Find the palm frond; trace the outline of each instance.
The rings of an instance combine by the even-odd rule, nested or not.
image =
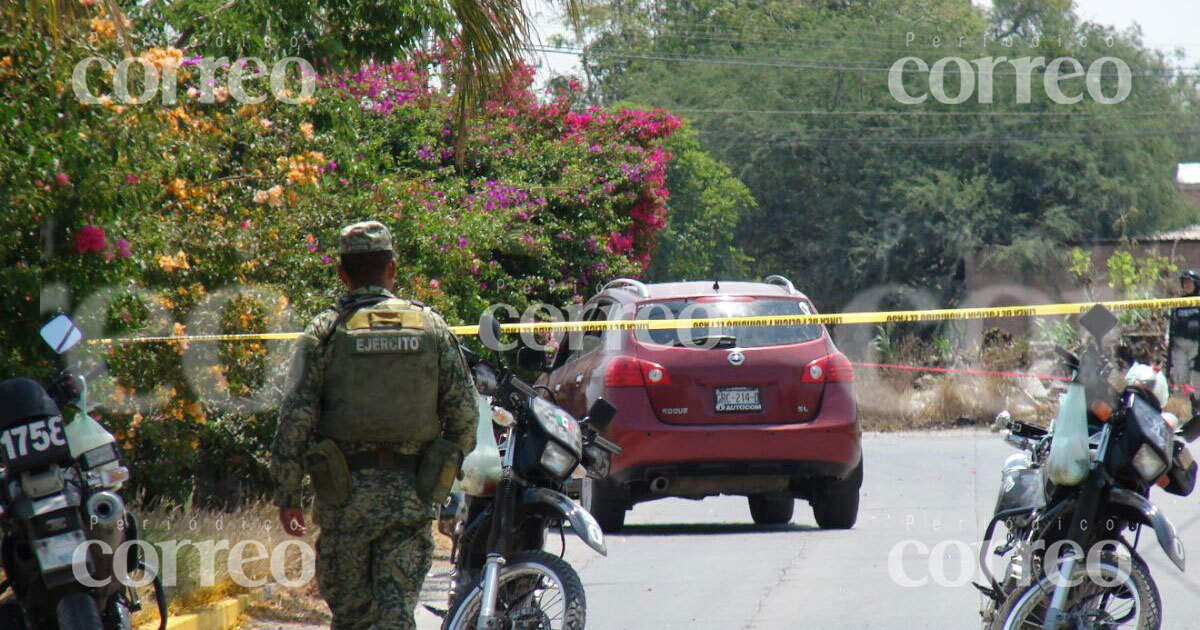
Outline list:
[[[464,133],[467,118],[472,108],[480,105],[498,92],[524,60],[524,53],[531,38],[532,22],[521,0],[447,0],[458,25],[458,32],[451,34],[453,41],[442,41],[459,51],[455,80],[456,134],[456,152],[458,164],[462,165]],[[564,0],[566,12],[577,31],[580,27],[581,0]]]

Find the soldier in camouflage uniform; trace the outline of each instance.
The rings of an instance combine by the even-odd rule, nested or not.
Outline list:
[[[417,498],[414,472],[422,450],[437,434],[458,444],[464,454],[474,447],[477,417],[476,394],[457,340],[440,316],[419,303],[396,299],[391,293],[396,269],[390,234],[384,225],[371,221],[354,224],[341,231],[339,276],[351,292],[310,322],[295,348],[274,443],[271,464],[280,519],[289,535],[301,536],[306,532],[300,501],[305,452],[314,444],[331,438],[345,458],[350,480],[348,496],[332,505],[317,497],[315,519],[319,527],[317,576],[320,592],[333,612],[333,630],[413,629],[418,594],[430,566],[433,546],[431,524],[438,508]],[[369,360],[387,360],[364,373],[347,372],[346,366]],[[365,426],[359,420],[373,416]],[[335,340],[348,338],[350,345]]]

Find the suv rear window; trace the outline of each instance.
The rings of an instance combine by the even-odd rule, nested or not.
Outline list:
[[[648,330],[635,330],[635,336],[639,342],[663,345],[701,345],[713,337],[733,337],[738,347],[746,348],[793,344],[814,340],[822,336],[822,327],[816,324],[791,326],[751,326]],[[796,299],[756,298],[749,300],[735,298],[731,300],[701,303],[689,300],[673,300],[645,303],[638,307],[637,319],[658,320],[688,318],[755,317],[811,314],[812,310],[807,303]]]

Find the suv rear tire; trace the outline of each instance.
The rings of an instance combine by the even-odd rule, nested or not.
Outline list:
[[[821,529],[850,529],[856,523],[860,499],[860,490],[863,478],[863,465],[861,460],[857,467],[844,479],[832,482],[818,495],[810,499],[815,519]]]
[[[604,533],[617,533],[623,528],[627,510],[628,500],[628,494],[624,489],[607,480],[588,477],[582,480],[580,491],[580,501],[583,507],[595,518]]]
[[[749,507],[754,523],[760,525],[780,525],[789,523],[794,516],[795,500],[791,495],[753,495],[748,497]]]

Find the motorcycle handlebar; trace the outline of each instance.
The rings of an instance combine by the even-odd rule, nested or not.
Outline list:
[[[592,441],[594,445],[608,452],[613,455],[621,455],[624,451],[618,444],[599,435],[596,435]]]
[[[531,386],[527,384],[515,375],[510,375],[507,380],[507,384],[514,390],[523,395],[533,397],[537,397],[538,395],[536,390]]]
[[[81,394],[79,379],[90,382],[109,367],[107,361],[102,361],[80,377],[73,374],[68,370],[59,370],[46,379],[44,387],[53,400],[60,406],[76,403]]]

